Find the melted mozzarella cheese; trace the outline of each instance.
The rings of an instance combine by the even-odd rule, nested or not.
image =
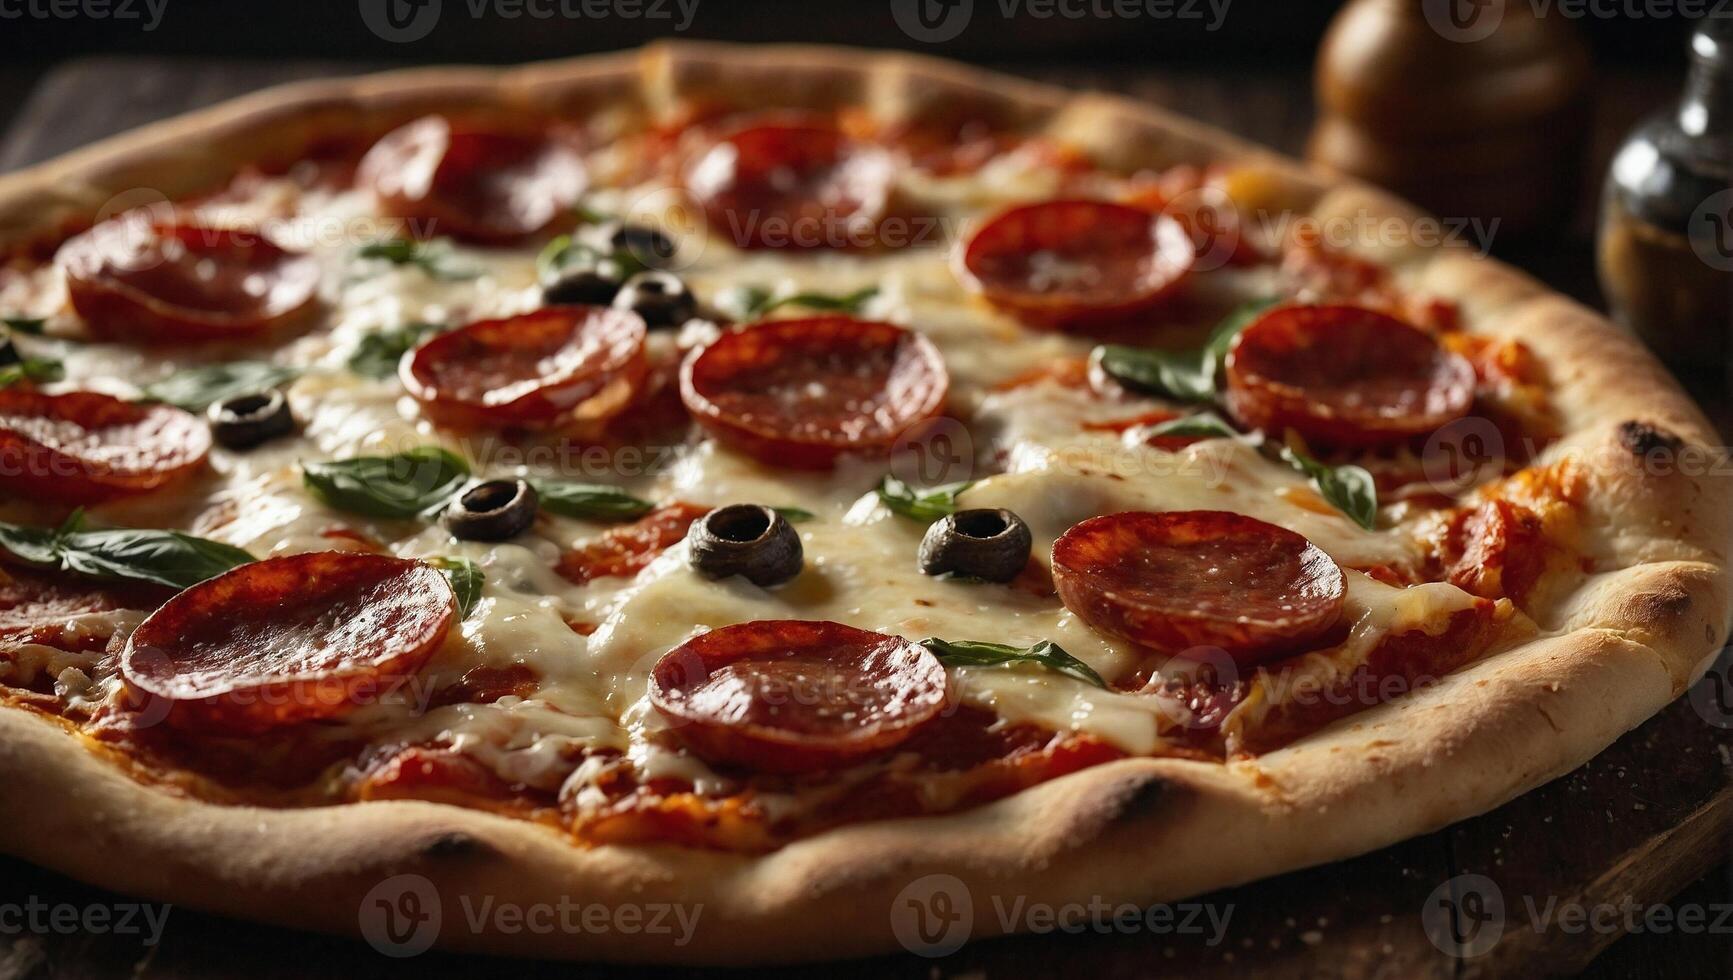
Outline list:
[[[593,469],[566,448],[439,431],[422,419],[395,379],[369,380],[346,371],[347,358],[366,335],[416,322],[453,324],[523,312],[539,304],[533,249],[452,249],[449,265],[474,274],[442,280],[416,267],[355,260],[356,228],[382,232],[363,194],[293,192],[282,182],[261,180],[253,201],[215,205],[214,216],[230,221],[296,215],[270,228],[282,245],[312,250],[324,268],[322,325],[290,341],[272,356],[303,371],[289,392],[302,432],[246,454],[214,451],[212,484],[151,505],[114,505],[104,513],[114,519],[148,516],[269,555],[332,548],[332,526],[357,531],[403,557],[467,556],[487,574],[482,599],[413,689],[331,726],[333,738],[358,734],[383,744],[441,740],[486,762],[506,779],[581,797],[602,766],[586,749],[617,749],[646,776],[677,776],[710,793],[728,786],[699,761],[652,738],[661,723],[645,697],[648,672],[662,654],[700,630],[764,618],[830,619],[885,633],[1026,645],[1051,639],[1110,679],[1128,669],[1141,654],[1096,633],[1054,600],[999,586],[935,580],[920,573],[914,556],[924,527],[889,513],[873,495],[883,463],[848,464],[824,475],[777,470],[699,439],[626,465],[610,456]],[[979,481],[962,496],[965,506],[1006,507],[1028,520],[1042,560],[1056,537],[1082,518],[1123,510],[1216,509],[1246,513],[1299,532],[1346,565],[1409,564],[1417,555],[1406,534],[1363,530],[1319,501],[1301,477],[1235,440],[1214,440],[1171,453],[1081,426],[1159,407],[1134,400],[1112,403],[1050,383],[997,390],[1004,379],[1089,351],[1086,340],[1025,329],[964,293],[938,240],[883,255],[744,253],[714,239],[685,240],[675,265],[697,295],[708,300],[732,285],[842,293],[870,286],[879,290],[862,315],[909,325],[939,345],[952,377],[951,404],[972,420],[961,459]],[[683,544],[670,549],[636,576],[573,585],[552,570],[562,551],[606,528],[546,514],[531,532],[504,544],[455,543],[437,528],[335,512],[306,493],[297,465],[303,461],[395,452],[431,442],[465,455],[481,476],[525,474],[617,483],[648,499],[715,505],[744,501],[805,508],[816,516],[799,524],[807,568],[794,582],[768,591],[739,579],[711,582],[689,569]],[[1094,735],[1133,753],[1156,753],[1183,718],[1163,699],[1104,691],[1065,676],[1030,668],[954,669],[956,695],[1006,721]],[[988,208],[1054,194],[1058,174],[1031,153],[1011,153],[967,177],[906,176],[903,191],[952,232]],[[1348,658],[1384,633],[1424,623],[1472,599],[1447,584],[1398,591],[1349,572],[1352,637],[1335,655]],[[65,350],[71,387],[143,385],[180,367],[259,354],[239,348],[163,356],[113,345],[79,344]],[[423,710],[432,691],[477,665],[530,668],[540,679],[533,696]],[[1199,277],[1199,294],[1222,305],[1272,293],[1271,273],[1221,270]],[[670,192],[651,186],[598,193],[597,208],[641,214]],[[701,341],[706,328],[688,327],[682,340]],[[1208,324],[1182,324],[1193,338]]]
[[[1346,573],[1345,620],[1351,624],[1347,639],[1338,646],[1299,657],[1278,679],[1267,673],[1255,676],[1249,693],[1223,724],[1223,732],[1232,744],[1239,732],[1256,725],[1282,701],[1298,696],[1317,697],[1319,693],[1335,690],[1337,683],[1346,680],[1382,638],[1411,632],[1442,630],[1450,624],[1452,614],[1472,608],[1480,600],[1449,583],[1431,583],[1398,589],[1352,571]]]

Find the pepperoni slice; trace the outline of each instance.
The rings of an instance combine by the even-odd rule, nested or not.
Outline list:
[[[178,593],[136,629],[121,656],[122,677],[135,696],[167,704],[167,720],[178,728],[221,734],[252,734],[286,724],[341,716],[395,688],[422,667],[444,640],[456,617],[456,599],[444,576],[427,564],[392,557],[348,552],[318,552],[279,557],[245,565]]]
[[[651,447],[682,445],[689,441],[692,427],[690,417],[680,396],[679,370],[690,349],[646,346],[647,370],[631,404],[595,432],[585,434],[584,443],[610,449],[627,451]]]
[[[40,645],[62,650],[100,651],[106,648],[119,624],[111,619],[91,615],[118,609],[151,609],[166,599],[168,590],[141,583],[105,583],[100,585],[39,571],[8,567],[0,573],[0,662],[6,658],[6,654],[21,645]]]
[[[195,342],[248,336],[274,329],[311,308],[321,276],[314,258],[284,249],[256,232],[209,227],[186,221],[157,221],[137,211],[103,223],[63,243],[55,259],[66,277],[69,298],[91,334],[101,339],[145,343]]]
[[[1441,551],[1448,562],[1443,577],[1465,591],[1484,598],[1495,599],[1507,596],[1524,605],[1531,590],[1545,572],[1550,557],[1541,516],[1525,506],[1494,498],[1473,509],[1462,509],[1451,517]]]
[[[473,757],[447,747],[412,745],[400,749],[369,764],[354,788],[356,798],[363,801],[404,799],[472,807],[482,803],[493,808],[514,800],[517,790],[485,765]]]
[[[1226,265],[1243,266],[1257,264],[1266,258],[1248,236],[1246,222],[1238,206],[1222,187],[1213,182],[1209,172],[1192,165],[1178,165],[1134,186],[1125,203],[1166,214],[1180,223],[1191,237],[1198,256],[1197,268],[1201,271]]]
[[[597,578],[630,576],[637,574],[663,552],[684,539],[693,523],[713,508],[682,502],[674,502],[657,508],[632,523],[613,528],[562,555],[556,568],[560,575],[581,586]]]
[[[630,402],[645,374],[645,323],[636,313],[600,307],[559,306],[502,319],[481,321],[438,335],[417,349],[401,366],[401,380],[429,417],[443,425],[474,428],[500,427],[542,429],[597,424],[620,413]]]
[[[204,461],[212,442],[207,426],[194,415],[172,406],[129,402],[104,394],[82,391],[51,395],[23,386],[0,389],[0,486],[46,503],[82,505],[157,489],[191,472]]]
[[[356,179],[373,192],[386,214],[422,223],[412,230],[418,238],[445,235],[480,244],[510,244],[547,230],[571,213],[588,186],[587,170],[576,148],[555,137],[463,125],[434,114],[411,122],[381,138],[362,159]]]
[[[896,746],[939,713],[947,698],[947,672],[929,650],[910,641],[832,622],[787,620],[747,622],[699,635],[665,654],[652,669],[649,691],[652,704],[676,726],[680,737],[700,756],[710,761],[740,764],[756,770],[790,773],[833,767]]]
[[[896,147],[911,166],[938,177],[948,177],[976,173],[997,155],[1015,149],[1018,144],[1016,136],[1000,131],[986,120],[968,119],[948,123],[899,123],[886,128],[882,134],[885,142]]]
[[[770,322],[725,334],[682,366],[681,395],[689,412],[713,437],[764,462],[785,467],[813,469],[829,468],[843,454],[878,454],[888,451],[898,435],[913,424],[938,415],[944,406],[950,380],[941,354],[926,337],[890,324],[835,316]]]
[[[526,664],[513,664],[503,668],[484,664],[471,667],[454,683],[434,691],[428,701],[428,709],[457,704],[492,704],[505,697],[530,698],[538,690],[542,676]]]
[[[1326,554],[1297,533],[1249,517],[1222,511],[1130,512],[1094,517],[1070,528],[1054,543],[1051,566],[1062,603],[1098,631],[1174,655],[1196,647],[1219,647],[1246,667],[1304,647],[1328,634],[1340,619],[1345,588],[1342,572]]]
[[[959,280],[995,305],[1028,324],[1060,328],[1084,326],[1115,320],[1145,309],[1172,295],[1187,277],[1195,258],[1195,248],[1185,228],[1170,217],[1127,205],[1085,200],[1059,200],[1014,207],[997,215],[965,241],[955,260]]]
[[[878,223],[888,206],[894,175],[893,157],[885,148],[854,140],[823,117],[778,113],[757,117],[723,135],[684,167],[683,182],[689,196],[704,210],[712,230],[745,249],[806,249],[863,247],[872,243]]]
[[[1266,313],[1240,334],[1226,359],[1226,406],[1243,425],[1275,433],[1290,427],[1310,442],[1336,447],[1369,448],[1391,445],[1428,433],[1466,414],[1474,397],[1475,373],[1467,359],[1445,349],[1429,334],[1383,313],[1352,305],[1285,306]]]

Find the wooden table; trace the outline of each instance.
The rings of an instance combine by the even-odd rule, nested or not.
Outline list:
[[[1477,819],[1366,856],[1202,897],[1221,914],[1231,910],[1224,941],[1213,946],[1201,935],[1026,935],[970,945],[942,961],[900,956],[827,966],[822,971],[835,978],[1059,975],[1086,977],[1181,976],[1522,977],[1583,969],[1601,977],[1719,976],[1733,974],[1733,938],[1727,931],[1682,933],[1567,932],[1557,917],[1538,927],[1530,910],[1621,903],[1704,909],[1710,922],[1733,895],[1725,864],[1733,816],[1733,683],[1725,683],[1720,700],[1706,683],[1574,773]],[[126,973],[142,978],[463,977],[501,967],[477,958],[430,954],[407,961],[387,961],[357,942],[295,933],[174,909],[160,944],[146,949],[136,936],[6,933],[0,919],[0,980],[103,977]],[[0,154],[0,170],[29,164],[138,124],[288,79],[358,70],[354,65],[177,63],[151,60],[106,60],[72,64],[48,76],[20,112]],[[1012,69],[1069,84],[1120,89],[1217,123],[1289,152],[1299,151],[1311,119],[1307,80],[1289,75],[1211,77],[1045,66]],[[1439,890],[1469,874],[1486,876],[1504,898],[1504,932],[1489,952],[1470,960],[1448,955],[1427,938],[1424,921],[1440,917]],[[1574,234],[1542,246],[1495,246],[1500,254],[1588,302],[1596,301],[1586,236],[1591,188]],[[34,897],[46,904],[102,905],[127,901],[15,861],[0,859],[0,908]],[[1595,173],[1619,134],[1674,83],[1633,86],[1612,77],[1600,102]],[[522,977],[610,976],[610,968],[516,963],[503,967]],[[1457,894],[1459,907],[1473,910],[1472,895]]]

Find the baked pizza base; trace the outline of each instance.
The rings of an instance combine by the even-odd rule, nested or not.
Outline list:
[[[1726,638],[1729,487],[1726,478],[1642,465],[1656,445],[1708,453],[1718,442],[1710,425],[1643,348],[1599,316],[1501,265],[1457,250],[1387,242],[1354,250],[1394,270],[1400,284],[1461,302],[1472,330],[1523,340],[1550,368],[1563,436],[1540,460],[1572,455],[1587,480],[1584,524],[1594,542],[1592,574],[1539,622],[1543,636],[1253,759],[1221,763],[1139,757],[1097,766],[960,814],[839,827],[760,856],[656,846],[582,848],[547,827],[450,805],[391,801],[292,810],[213,805],[151,788],[55,723],[19,710],[0,711],[0,849],[106,888],[278,924],[353,935],[367,893],[393,874],[425,875],[447,909],[441,945],[517,955],[722,964],[833,958],[895,948],[896,896],[923,874],[955,874],[976,898],[1022,896],[1032,902],[1162,902],[1372,850],[1488,810],[1581,764],[1682,693]],[[212,187],[246,163],[292,159],[322,139],[376,133],[425,112],[472,108],[580,113],[620,104],[863,105],[885,120],[977,112],[1078,145],[1106,167],[1254,159],[1286,183],[1284,196],[1309,204],[1311,217],[1413,220],[1419,213],[1379,192],[1327,179],[1219,132],[1119,98],[1074,94],[928,59],[823,48],[682,44],[513,70],[433,69],[284,87],[149,127],[0,180],[0,245],[46,240],[88,222],[123,191],[150,186],[173,198]],[[644,933],[472,933],[456,911],[463,895],[509,903],[702,903],[702,919],[688,944]],[[976,915],[973,936],[994,935],[998,917]]]

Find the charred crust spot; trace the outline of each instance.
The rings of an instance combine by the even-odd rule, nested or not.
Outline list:
[[[1631,597],[1632,612],[1643,626],[1653,628],[1666,626],[1683,620],[1691,613],[1693,602],[1691,594],[1686,590],[1674,587],[1667,587],[1658,590],[1636,594]]]
[[[447,831],[427,839],[420,847],[420,856],[431,859],[444,859],[463,858],[480,856],[491,852],[491,848],[481,840],[464,831]]]
[[[1139,824],[1156,817],[1169,808],[1178,785],[1160,776],[1152,775],[1140,775],[1125,781],[1111,792],[1103,802],[1107,825]]]
[[[1683,440],[1678,436],[1666,430],[1639,420],[1628,420],[1618,425],[1617,434],[1620,445],[1635,457],[1645,458],[1657,453],[1675,453],[1683,446]]]

